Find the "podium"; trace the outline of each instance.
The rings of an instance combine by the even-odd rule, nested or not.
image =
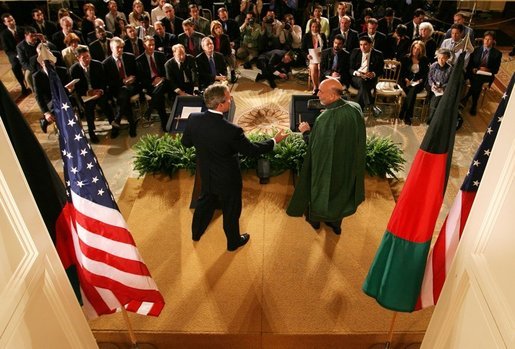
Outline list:
[[[320,99],[316,96],[308,95],[292,95],[290,106],[290,127],[291,131],[296,132],[298,131],[298,125],[302,122],[308,122],[310,125],[312,127],[316,119],[322,111],[319,109],[312,109],[308,108],[308,101],[315,100],[313,101],[317,101]]]

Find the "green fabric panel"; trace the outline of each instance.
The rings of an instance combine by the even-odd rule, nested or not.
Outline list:
[[[430,245],[430,241],[423,243],[413,243],[395,236],[391,233],[386,231],[371,267],[363,285],[363,291],[368,295],[376,299],[379,304],[384,307],[391,310],[405,312],[413,312],[419,295]]]

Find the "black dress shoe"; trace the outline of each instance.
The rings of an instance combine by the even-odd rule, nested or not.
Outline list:
[[[256,75],[255,82],[257,82],[264,79],[264,76],[260,73],[259,73]]]
[[[40,118],[42,119],[39,119],[40,126],[43,132],[43,133],[47,133],[47,130],[49,123],[45,118]]]
[[[22,88],[21,94],[23,95],[21,96],[27,96],[31,94],[31,90],[27,88]]]
[[[470,115],[475,116],[476,116],[477,112],[477,111],[476,107],[472,107],[470,110]]]
[[[129,130],[129,136],[133,138],[137,136],[136,129],[135,127],[131,127]]]
[[[192,240],[197,242],[198,241],[199,241],[202,236],[204,232],[200,233],[192,233]]]
[[[412,125],[411,119],[405,118],[404,121],[405,124],[408,125]]]
[[[235,70],[231,71],[230,76],[230,81],[233,85],[236,81],[237,83],[237,78],[235,72],[233,71]]]
[[[93,132],[89,132],[89,137],[91,142],[95,144],[98,144],[100,141],[97,135]]]
[[[111,139],[117,138],[119,134],[119,132],[120,132],[118,127],[114,127],[113,125],[111,132],[111,136],[110,134]]]
[[[336,235],[341,235],[341,226],[336,223],[332,222],[325,222],[333,231]]]
[[[240,235],[240,238],[236,245],[228,245],[227,250],[230,251],[234,251],[240,247],[244,245],[249,241],[250,237],[250,235],[246,233]]]
[[[317,222],[309,220],[306,216],[305,219],[313,228],[313,229],[318,230],[320,227],[320,222]]]

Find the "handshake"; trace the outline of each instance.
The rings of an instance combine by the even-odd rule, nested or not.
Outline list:
[[[277,134],[273,137],[274,139],[276,144],[280,143],[283,140],[288,137],[289,133],[285,130],[283,129],[276,133]]]

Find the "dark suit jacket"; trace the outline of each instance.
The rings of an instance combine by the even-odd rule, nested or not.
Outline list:
[[[125,42],[124,49],[123,51],[129,53],[135,54],[133,51],[132,43],[131,43],[130,39],[127,39],[123,42]],[[139,54],[142,54],[144,51],[144,47],[143,40],[139,38],[137,38],[138,45],[139,51],[140,49]]]
[[[178,37],[177,42],[185,47],[186,53],[191,54],[195,56],[202,52],[201,43],[201,41],[204,36],[202,33],[194,31],[192,36],[193,42],[195,49],[195,54],[189,52],[188,43],[188,37],[185,33],[181,33]]]
[[[349,34],[348,32],[347,38],[344,44],[344,47],[348,52],[352,52],[352,50],[359,47],[359,41],[358,32],[352,29],[349,29]],[[329,46],[332,46],[333,40],[334,42],[334,38],[337,34],[341,34],[343,35],[340,30],[340,28],[335,28],[337,29],[332,30],[330,36],[330,41]]]
[[[107,87],[106,80],[106,75],[104,71],[103,64],[99,61],[95,60],[91,60],[89,68],[90,81],[92,89],[101,89],[105,91]],[[86,96],[88,89],[88,85],[86,75],[84,70],[78,62],[70,67],[70,71],[71,79],[80,79],[75,85],[75,92],[80,96]]]
[[[152,92],[154,88],[152,85],[151,70],[147,57],[145,53],[136,58],[136,61],[138,69],[138,80],[140,83],[141,87],[145,89],[150,93]],[[164,53],[156,51],[154,53],[154,59],[157,70],[159,76],[165,78],[166,76],[165,67],[164,67],[166,60]]]
[[[39,39],[38,42],[34,45],[30,45],[26,40],[22,40],[16,47],[18,58],[24,70],[30,70],[31,72],[35,72],[35,67],[31,66],[30,61],[31,57],[36,56],[37,56],[37,52],[36,50],[38,43],[39,45]]]
[[[308,49],[312,49],[313,47],[313,43],[311,31],[307,33],[306,32],[302,39],[302,50],[306,52],[307,54]],[[326,37],[324,33],[320,33],[320,35],[322,39],[323,44],[321,48],[323,49],[328,48],[328,43]]]
[[[66,45],[64,42],[65,37],[63,32],[61,31],[63,30],[58,31],[52,35],[51,42],[56,46],[59,51],[62,51],[65,47],[66,49]],[[82,32],[77,30],[73,30],[74,33],[78,36],[80,40],[79,44],[81,44],[85,45],[86,43],[83,37]]]
[[[224,33],[228,35],[231,42],[236,42],[238,47],[239,46],[240,38],[240,32],[238,23],[234,20],[230,18],[225,22],[219,20],[222,24],[223,29],[224,27]]]
[[[163,37],[160,37],[160,36],[156,34],[154,35],[155,45],[155,50],[161,52],[165,54],[166,59],[168,59],[172,57],[172,49],[171,47],[177,43],[177,37],[173,34],[171,34],[167,32],[165,32]]]
[[[195,58],[198,74],[199,89],[203,90],[215,82],[215,78],[211,74],[211,70],[207,55],[203,52]],[[213,57],[215,64],[216,70],[216,74],[226,76],[227,74],[227,67],[223,55],[217,52],[214,52]]]
[[[101,62],[110,55],[111,55],[110,40],[111,39],[107,39],[106,42],[107,53],[104,52],[101,42],[97,39],[89,44],[89,48],[90,52],[92,58]]]
[[[225,56],[227,56],[231,55],[231,49],[229,36],[223,33],[220,37],[220,47],[217,51],[218,52]],[[215,41],[215,37],[212,35],[208,36],[212,39],[214,45]],[[216,46],[215,45],[215,49],[216,51]]]
[[[186,55],[185,62],[182,63],[180,69],[175,59],[173,58],[169,60],[165,63],[165,69],[166,77],[170,84],[170,90],[174,91],[178,88],[187,93],[192,94],[194,87],[197,83],[197,73],[195,61],[194,57],[190,55]],[[187,82],[185,81],[184,76],[185,74],[189,81]]]
[[[7,56],[12,54],[16,55],[17,54],[17,50],[16,48],[18,44],[13,35],[7,28],[4,28],[0,33],[0,41],[2,49],[6,52]],[[20,42],[24,41],[24,33],[21,27],[17,26],[16,29],[17,36],[19,41]]]
[[[192,113],[189,117],[181,142],[187,147],[195,146],[200,168],[200,173],[203,192],[217,194],[228,193],[240,195],[242,188],[242,181],[238,155],[256,156],[273,150],[274,143],[272,139],[259,143],[252,143],[245,136],[241,128],[224,119],[221,115],[208,112],[202,113]]]
[[[383,73],[384,67],[384,60],[383,55],[379,50],[372,49],[371,52],[368,70],[370,72],[375,72],[376,78],[380,77]],[[353,76],[355,71],[359,69],[361,65],[362,55],[361,49],[357,48],[352,51],[350,58],[350,66],[349,70],[350,76]]]
[[[53,112],[53,108],[52,97],[49,79],[47,74],[43,70],[39,70],[32,75],[33,79],[34,92],[36,100],[40,108],[43,113],[49,112]],[[61,81],[64,85],[70,82],[70,79],[66,68],[62,67],[54,67]]]
[[[495,80],[494,79],[494,75],[497,74],[501,64],[502,54],[499,50],[494,47],[492,47],[489,51],[487,62],[487,67],[493,75],[492,74],[491,81]],[[476,47],[471,56],[467,68],[467,72],[469,76],[473,75],[472,69],[481,67],[481,60],[483,52],[483,46]]]
[[[94,41],[97,40],[96,33],[95,31],[91,31],[93,32],[89,32],[86,36],[86,38],[85,38],[88,45]],[[106,36],[108,39],[113,38],[114,34],[106,30]]]
[[[399,80],[401,86],[405,87],[404,79],[413,80],[418,80],[423,79],[422,87],[424,86],[427,80],[429,71],[429,59],[424,56],[419,61],[419,72],[414,74],[411,70],[413,64],[411,59],[408,54],[402,58],[401,63],[401,70]]]
[[[407,31],[406,36],[410,38],[412,40],[414,39],[413,34],[414,29],[414,25],[412,20],[408,21],[410,22],[405,23],[406,27],[407,27]],[[418,36],[418,32],[416,36],[417,38]]]
[[[332,70],[334,56],[334,52],[332,47],[326,49],[322,51],[320,68],[321,80],[323,80],[326,76],[330,76],[334,71],[340,74],[340,82],[345,85],[349,86],[351,78],[349,74],[350,58],[350,54],[345,49],[338,51],[337,67],[336,70]]]
[[[166,32],[169,33],[173,34],[177,37],[179,34],[183,33],[182,22],[183,22],[183,18],[176,16],[175,15],[173,22],[173,29],[172,31],[172,26],[170,20],[166,17],[162,18],[161,21],[164,27]]]
[[[117,96],[123,86],[123,82],[121,77],[115,60],[113,56],[109,56],[102,62],[104,69],[107,81],[108,88],[109,92],[116,96]],[[122,55],[122,60],[124,65],[126,76],[127,77],[132,75],[137,77],[137,67],[135,58],[133,54],[124,52]],[[137,81],[131,84],[138,89],[139,82]]]
[[[34,27],[38,33],[42,33],[48,39],[46,40],[51,40],[53,34],[57,32],[59,29],[57,25],[53,22],[45,20],[44,23],[44,30],[41,30],[41,29],[38,24],[34,21],[32,21],[32,27]]]
[[[392,22],[393,20],[392,26],[392,30],[389,31],[388,28],[387,23],[387,19],[384,17],[378,20],[378,24],[377,31],[381,32],[387,36],[395,31],[396,27],[400,24],[402,24],[402,20],[400,18],[394,17],[393,16]]]
[[[390,35],[387,39],[387,47],[386,52],[383,53],[386,58],[391,59],[395,59],[399,61],[403,58],[402,57],[409,53],[410,48],[411,44],[411,40],[409,38],[405,37],[397,43],[397,39]]]
[[[264,73],[267,78],[271,78],[271,76],[266,76],[267,75],[273,75],[274,72],[278,72],[282,73],[287,74],[291,72],[291,64],[294,62],[287,63],[283,63],[282,59],[288,51],[276,49],[269,51],[265,52],[258,57],[258,61],[257,65],[260,70],[261,68],[263,75]]]
[[[387,40],[386,35],[378,31],[377,30],[374,36],[374,41],[373,45],[374,49],[380,51],[384,54],[386,50],[387,46]],[[364,36],[368,36],[367,32],[364,32],[359,35],[360,38]]]

